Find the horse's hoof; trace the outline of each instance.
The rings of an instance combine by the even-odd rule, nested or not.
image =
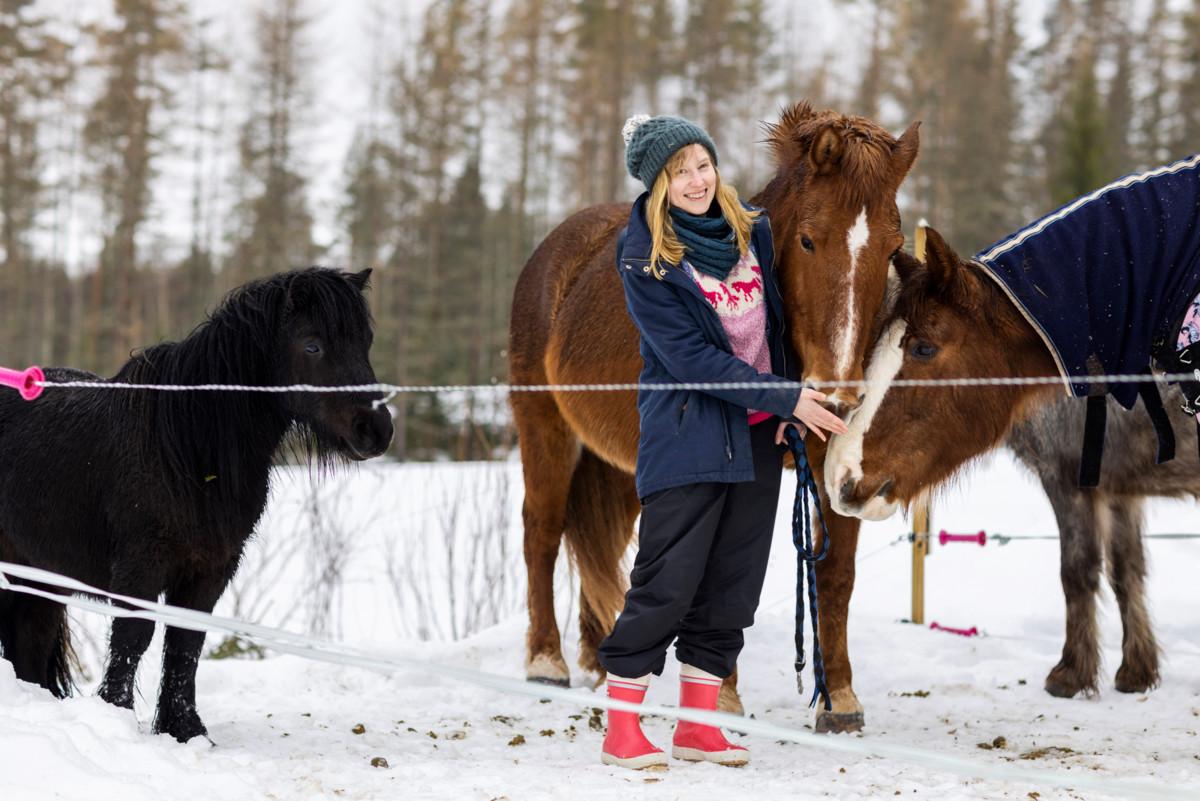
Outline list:
[[[1159,679],[1156,671],[1141,671],[1128,668],[1123,664],[1117,671],[1115,679],[1115,689],[1123,693],[1145,693],[1158,685]]]
[[[814,729],[816,733],[855,733],[863,730],[865,723],[864,712],[839,713],[820,710],[817,715]]]
[[[570,687],[570,674],[561,656],[552,656],[548,654],[540,654],[526,662],[526,677],[527,681],[561,687]]]
[[[1072,698],[1080,692],[1081,688],[1072,684],[1052,680],[1048,678],[1044,686],[1046,692],[1054,697],[1063,698]]]
[[[745,716],[745,711],[737,691],[723,684],[718,697],[718,711],[724,712],[740,716]]]
[[[160,719],[156,719],[153,728],[155,734],[168,734],[181,743],[186,743],[196,737],[204,737],[211,746],[213,742],[208,736],[207,730],[199,716],[194,712],[169,717],[165,722]]]
[[[540,676],[527,676],[526,679],[528,682],[551,686],[566,688],[570,687],[569,679],[563,679]]]
[[[1080,671],[1058,665],[1046,677],[1044,688],[1047,693],[1057,698],[1072,698],[1081,693],[1089,696],[1095,694],[1096,688],[1094,681],[1089,682],[1080,678]]]

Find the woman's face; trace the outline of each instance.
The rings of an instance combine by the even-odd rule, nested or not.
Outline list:
[[[708,151],[704,146],[694,143],[682,148],[683,162],[677,165],[669,176],[668,197],[670,204],[692,215],[700,216],[708,212],[714,198],[717,179],[717,174]]]

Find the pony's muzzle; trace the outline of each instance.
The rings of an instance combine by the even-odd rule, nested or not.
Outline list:
[[[390,413],[386,406],[361,410],[356,413],[352,426],[349,445],[354,459],[363,460],[377,456],[385,452],[389,446],[394,435],[394,428]]]

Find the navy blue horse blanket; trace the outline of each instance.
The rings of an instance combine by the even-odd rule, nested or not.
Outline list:
[[[1140,388],[1131,382],[1097,386],[1070,380],[1081,376],[1146,373],[1153,356],[1175,347],[1188,305],[1200,292],[1200,154],[1165,166],[1123,178],[1066,205],[977,254],[973,260],[999,284],[1041,336],[1055,360],[1069,394],[1077,396],[1110,394],[1127,409],[1135,404]]]

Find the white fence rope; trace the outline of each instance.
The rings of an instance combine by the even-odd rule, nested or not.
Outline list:
[[[724,713],[648,705],[636,705],[585,692],[554,687],[452,665],[396,655],[382,656],[270,627],[108,592],[45,570],[0,561],[0,589],[24,593],[111,617],[134,617],[187,629],[237,636],[302,658],[381,671],[418,670],[503,692],[587,706],[633,712],[724,727],[735,731],[841,753],[895,759],[972,779],[992,780],[1076,790],[1088,790],[1120,799],[1191,801],[1200,797],[1200,786],[1165,785],[1139,780],[1106,779],[1082,773],[1070,777],[1052,771],[987,764],[904,745],[867,739],[821,735]],[[79,593],[85,597],[66,595],[8,581],[10,576]],[[129,609],[97,601],[96,597],[105,597],[134,607]]]
[[[279,393],[295,392],[318,393],[379,393],[502,392],[510,393],[529,392],[652,391],[695,390],[701,391],[770,388],[776,389],[810,387],[813,383],[792,381],[614,383],[521,385],[501,383],[476,385],[398,385],[381,383],[360,385],[324,386],[301,384],[274,386],[260,386],[229,384],[174,385],[170,384],[142,384],[102,381],[34,381],[35,385],[50,389],[70,388],[108,390],[189,391],[237,391]],[[1034,377],[1018,377],[922,379],[894,379],[888,387],[968,387],[1060,385],[1067,381],[1061,376],[1038,376]],[[1194,373],[1120,374],[1089,376],[1071,376],[1069,381],[1074,384],[1151,383],[1161,384],[1200,380],[1200,370]],[[818,386],[823,389],[850,388],[866,388],[871,385],[865,380],[821,381]]]

